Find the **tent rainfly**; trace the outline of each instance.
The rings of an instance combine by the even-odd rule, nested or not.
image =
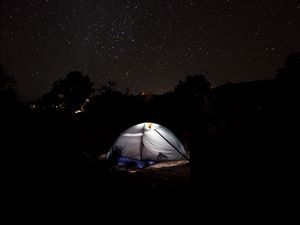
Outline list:
[[[107,155],[107,160],[114,160],[120,163],[119,159],[123,160],[123,162],[127,160],[138,162],[138,167],[144,167],[144,162],[156,162],[170,160],[178,160],[187,159],[186,153],[182,144],[178,139],[171,131],[164,127],[158,124],[152,123],[141,123],[133,126],[124,131],[117,139],[114,144],[109,151]]]

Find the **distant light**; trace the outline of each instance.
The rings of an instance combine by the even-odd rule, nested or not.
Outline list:
[[[85,99],[85,100],[84,104],[79,108],[81,109],[76,110],[75,113],[76,114],[84,112],[84,108],[86,104],[90,101],[89,99]]]

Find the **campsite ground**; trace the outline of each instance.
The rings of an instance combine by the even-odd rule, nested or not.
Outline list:
[[[143,169],[136,169],[128,168],[130,169],[122,168],[113,168],[115,172],[122,176],[126,179],[128,186],[134,189],[143,190],[158,190],[162,191],[167,190],[175,190],[188,191],[191,187],[190,173],[190,169],[189,164],[187,160],[183,160],[179,161],[175,161],[161,162],[148,167]]]

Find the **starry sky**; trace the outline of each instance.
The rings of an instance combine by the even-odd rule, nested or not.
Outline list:
[[[0,7],[0,64],[6,66],[9,72],[16,77],[18,93],[26,100],[33,100],[50,90],[54,81],[65,76],[71,71],[77,70],[89,76],[98,89],[109,80],[115,81],[120,92],[129,87],[131,93],[136,94],[142,90],[147,90],[159,95],[172,89],[180,80],[184,80],[187,75],[202,74],[215,86],[231,81],[236,82],[271,78],[275,76],[277,69],[283,66],[284,60],[291,52],[300,50],[300,0],[126,0],[2,0]]]

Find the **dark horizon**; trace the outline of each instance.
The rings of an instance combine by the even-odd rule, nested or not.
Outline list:
[[[289,54],[300,50],[300,2],[296,0],[286,1],[256,1],[244,2],[229,0],[197,2],[192,0],[170,1],[96,1],[73,1],[55,2],[44,0],[34,2],[26,1],[5,1],[0,7],[1,20],[0,53],[0,63],[8,68],[9,73],[15,75],[17,82],[17,89],[23,101],[35,100],[50,90],[54,81],[65,77],[70,71],[79,71],[89,76],[96,88],[100,88],[109,80],[116,82],[118,90],[123,91],[128,87],[131,93],[136,94],[142,90],[148,90],[156,94],[161,94],[171,90],[177,83],[188,75],[203,74],[215,86],[230,82],[234,83],[251,80],[261,80],[275,77],[277,70],[284,65],[284,61]]]

